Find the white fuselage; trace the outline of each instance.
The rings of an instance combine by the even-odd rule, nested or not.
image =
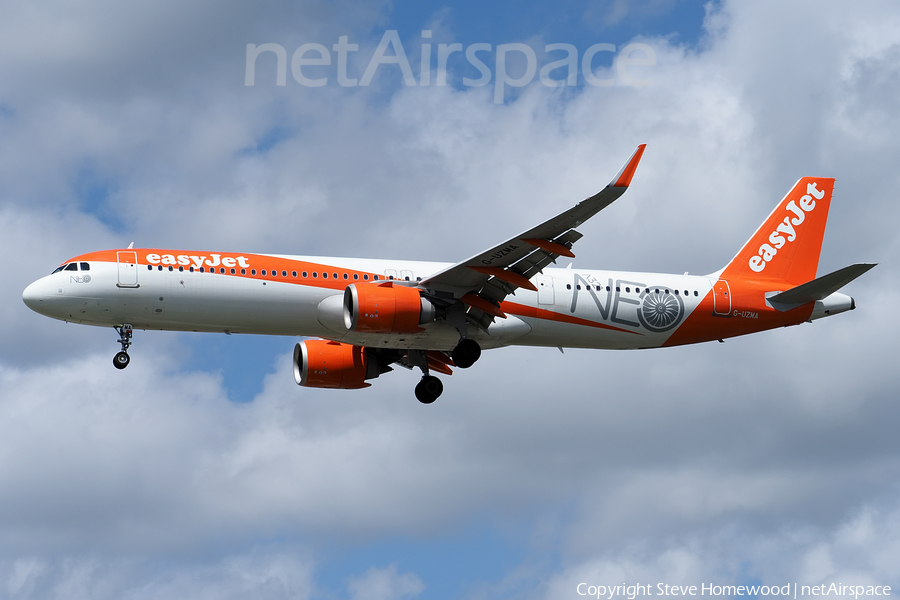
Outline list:
[[[90,261],[90,271],[60,271],[36,281],[22,294],[27,304],[41,314],[69,322],[101,326],[132,324],[135,329],[218,332],[318,337],[370,347],[453,349],[460,334],[443,320],[423,325],[425,332],[410,334],[362,334],[348,331],[341,315],[344,288],[354,281],[354,273],[374,273],[385,279],[415,282],[450,266],[446,263],[269,255],[284,264],[317,265],[316,278],[306,266],[249,276],[203,272],[186,265],[136,265],[123,286],[121,267],[116,262]],[[548,268],[533,280],[539,292],[520,289],[502,304],[509,318],[495,320],[487,332],[473,331],[470,335],[486,348],[508,345],[556,346],[594,348],[644,348],[661,346],[711,291],[716,277]],[[668,319],[654,324],[640,315],[646,295],[669,295],[673,310]]]

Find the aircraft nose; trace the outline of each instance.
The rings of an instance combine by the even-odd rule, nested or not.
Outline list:
[[[24,303],[32,310],[39,313],[43,313],[43,309],[45,294],[42,289],[43,288],[42,281],[38,280],[27,286],[22,295]]]

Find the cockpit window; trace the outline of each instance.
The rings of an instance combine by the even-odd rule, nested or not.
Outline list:
[[[55,274],[62,271],[66,268],[67,265],[61,265],[52,272],[51,274]]]
[[[66,271],[77,271],[78,267],[77,263],[69,263],[65,268]]]
[[[81,262],[79,265],[81,271],[89,271],[90,267],[89,263],[85,262]]]

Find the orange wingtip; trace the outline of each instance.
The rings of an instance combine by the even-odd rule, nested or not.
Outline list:
[[[470,269],[483,274],[493,276],[505,282],[517,287],[526,289],[537,292],[537,288],[527,279],[522,275],[509,270],[497,267],[469,267]]]
[[[470,306],[478,309],[487,314],[500,318],[507,318],[506,314],[502,312],[499,308],[490,302],[472,293],[466,293],[461,299],[461,301]]]
[[[646,144],[640,144],[637,149],[629,161],[619,174],[613,186],[616,187],[627,187],[629,186],[646,147]]]
[[[538,239],[524,239],[521,241],[554,254],[571,258],[575,257],[574,253],[572,253],[570,249],[558,243],[546,240]]]

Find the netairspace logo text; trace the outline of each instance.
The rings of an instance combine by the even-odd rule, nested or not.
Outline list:
[[[800,585],[793,583],[780,586],[774,585],[722,585],[710,583],[703,583],[699,586],[694,585],[644,584],[595,585],[583,582],[577,585],[576,590],[577,595],[609,600],[620,599],[634,600],[643,596],[714,596],[735,597],[748,596],[753,597],[770,596],[796,599],[800,597],[820,597],[827,596],[859,599],[860,597],[891,596],[891,587],[880,585],[844,585],[840,583],[813,585]]]
[[[415,78],[397,30],[388,30],[384,34],[360,79],[348,76],[348,60],[350,53],[359,51],[359,45],[349,43],[348,36],[340,36],[331,49],[320,43],[304,43],[291,55],[290,70],[295,81],[304,87],[321,87],[327,85],[330,79],[321,68],[335,66],[337,84],[343,87],[369,86],[380,67],[394,65],[406,86],[431,86],[432,64],[436,65],[435,86],[447,86],[447,62],[459,63],[463,58],[481,74],[477,79],[463,77],[462,84],[468,87],[479,87],[494,82],[494,103],[503,104],[507,87],[523,87],[531,83],[537,74],[542,85],[549,87],[577,86],[579,72],[587,84],[599,87],[614,86],[617,81],[624,86],[646,86],[652,83],[651,78],[635,79],[628,69],[632,66],[652,66],[656,64],[656,54],[649,45],[641,43],[628,44],[618,51],[615,45],[607,43],[593,44],[579,57],[578,49],[572,44],[560,43],[547,44],[544,49],[545,54],[561,57],[541,66],[539,73],[536,51],[525,43],[500,44],[495,47],[488,43],[474,43],[464,48],[461,43],[437,44],[435,60],[432,60],[432,43],[422,43],[419,80]],[[256,86],[256,64],[261,54],[272,53],[277,58],[275,85],[285,87],[287,80],[287,52],[282,45],[275,43],[246,44],[245,86]],[[600,78],[595,75],[592,64],[599,53],[612,53],[617,77]],[[524,72],[519,68],[514,69],[517,76],[510,75],[507,68],[508,57],[518,64],[524,59]],[[422,30],[422,39],[431,39],[431,30]],[[483,61],[493,51],[494,61]]]

